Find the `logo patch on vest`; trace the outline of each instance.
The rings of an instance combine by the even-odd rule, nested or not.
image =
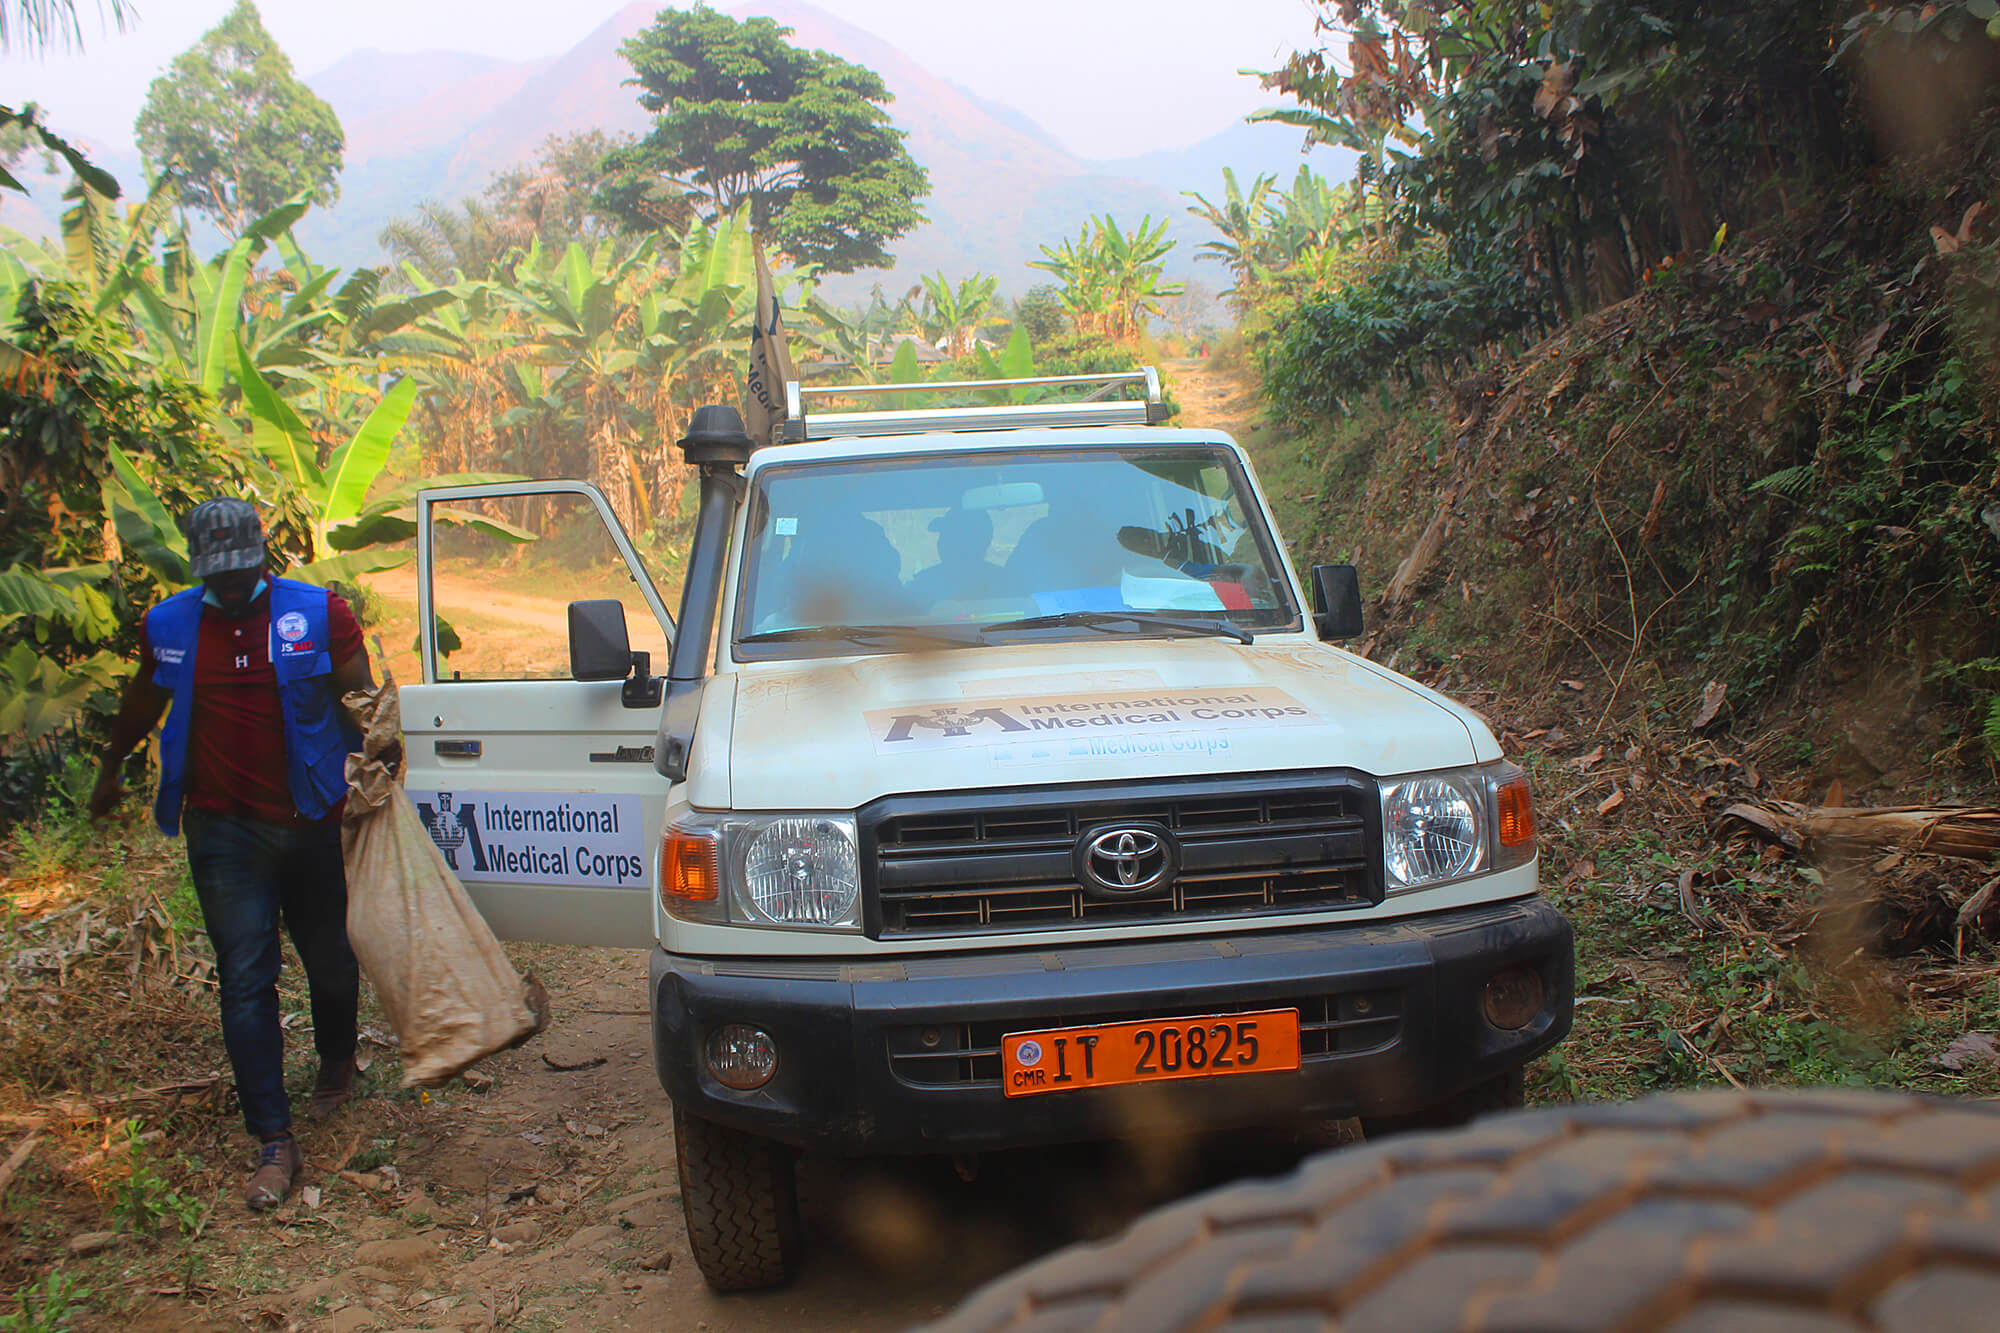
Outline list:
[[[152,651],[157,662],[163,665],[178,665],[184,661],[185,655],[185,650],[155,645]]]
[[[295,644],[304,639],[309,630],[306,615],[297,611],[291,611],[280,616],[273,626],[278,637],[289,644]]]

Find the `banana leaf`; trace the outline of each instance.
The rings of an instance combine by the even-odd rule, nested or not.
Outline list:
[[[121,448],[110,449],[111,470],[103,482],[103,500],[112,515],[120,544],[162,582],[177,588],[194,582],[188,562],[186,539],[175,521]]]
[[[317,462],[317,451],[305,423],[289,405],[272,390],[239,340],[237,347],[239,382],[252,417],[252,439],[255,447],[298,487],[317,494],[326,484]]]
[[[351,582],[363,575],[399,568],[414,558],[415,552],[411,550],[396,551],[379,549],[344,552],[346,553],[320,559],[287,571],[288,576],[321,586],[336,582]]]
[[[414,504],[372,507],[352,521],[327,531],[327,542],[332,549],[344,551],[401,542],[413,538],[419,529]],[[432,508],[432,522],[437,525],[467,529],[511,543],[522,544],[535,540],[534,534],[506,521],[460,508],[440,505]]]
[[[338,449],[329,461],[330,480],[322,513],[322,523],[329,529],[359,514],[368,492],[385,464],[393,440],[404,424],[415,401],[418,386],[414,378],[401,378],[383,395],[355,435]]]

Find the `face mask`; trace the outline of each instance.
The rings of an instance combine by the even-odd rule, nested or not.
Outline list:
[[[203,598],[204,605],[221,610],[228,609],[212,589],[205,588]],[[253,602],[267,590],[267,580],[260,578],[249,596],[245,601],[244,606]]]

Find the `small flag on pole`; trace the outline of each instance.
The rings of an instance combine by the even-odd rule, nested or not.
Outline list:
[[[798,378],[790,358],[774,283],[760,240],[753,237],[756,284],[755,327],[751,338],[745,412],[749,435],[761,444],[778,443],[787,416],[785,384]]]

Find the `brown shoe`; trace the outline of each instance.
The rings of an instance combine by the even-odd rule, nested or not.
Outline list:
[[[351,1056],[344,1060],[330,1064],[322,1063],[315,1084],[307,1112],[308,1119],[316,1122],[325,1120],[351,1099],[356,1072],[356,1060]]]
[[[244,1194],[246,1204],[252,1212],[264,1212],[281,1204],[288,1195],[301,1164],[301,1155],[294,1137],[288,1133],[280,1137],[264,1141],[261,1146],[258,1166],[246,1183]]]

